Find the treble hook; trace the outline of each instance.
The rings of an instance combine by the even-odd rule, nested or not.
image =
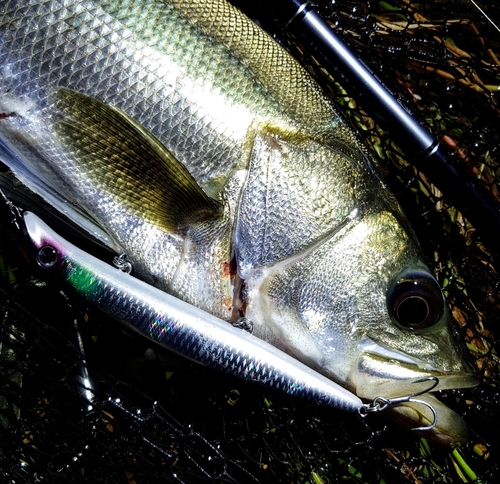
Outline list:
[[[432,381],[432,385],[426,389],[406,396],[391,398],[387,398],[379,396],[374,399],[371,403],[363,405],[359,411],[360,415],[364,418],[368,414],[386,410],[390,406],[398,405],[400,404],[409,402],[422,404],[428,408],[432,412],[433,418],[433,422],[428,426],[417,427],[410,430],[419,431],[431,430],[436,426],[438,419],[437,413],[433,406],[427,402],[416,398],[414,398],[429,392],[433,390],[439,383],[439,379],[436,377],[426,377],[415,381],[412,383],[420,383],[428,381]]]

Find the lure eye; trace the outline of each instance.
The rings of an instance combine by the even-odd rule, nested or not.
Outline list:
[[[48,268],[53,267],[57,263],[58,259],[58,254],[56,249],[49,245],[47,245],[40,248],[36,256],[37,263],[44,268]]]
[[[421,329],[430,327],[439,321],[443,314],[445,302],[440,287],[435,279],[428,273],[421,271],[413,271],[405,274],[401,277],[393,284],[388,293],[387,300],[389,312],[397,323],[405,328],[414,329]]]

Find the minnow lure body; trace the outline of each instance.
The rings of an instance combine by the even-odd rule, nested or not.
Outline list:
[[[363,405],[362,401],[355,395],[273,346],[243,330],[236,328],[214,316],[164,292],[98,259],[75,246],[57,234],[37,216],[30,212],[25,212],[24,219],[28,233],[37,250],[37,262],[41,267],[58,272],[65,281],[97,307],[138,332],[152,339],[173,352],[210,368],[265,387],[271,390],[295,396],[304,400],[350,412],[359,412]]]

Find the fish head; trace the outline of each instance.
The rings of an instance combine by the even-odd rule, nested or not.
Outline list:
[[[434,386],[428,379],[435,378],[439,382],[432,391],[476,386],[479,382],[475,369],[468,361],[466,351],[455,327],[440,286],[423,260],[420,249],[414,235],[396,203],[380,202],[380,197],[371,204],[360,204],[362,209],[351,212],[335,230],[318,239],[305,250],[249,273],[246,280],[248,300],[246,317],[256,323],[256,333],[348,389],[367,401],[373,401],[376,397],[395,398],[424,392]],[[415,406],[416,411],[399,412],[399,419],[409,420],[409,428],[421,427],[423,421],[431,420],[425,409]],[[439,435],[456,426],[447,412],[438,410],[440,423]]]

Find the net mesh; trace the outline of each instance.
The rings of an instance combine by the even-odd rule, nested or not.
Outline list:
[[[391,140],[345,92],[279,30],[263,23],[317,75],[372,149],[388,184],[400,201],[443,288],[460,330],[484,380],[476,389],[440,392],[439,398],[466,419],[471,431],[470,442],[457,453],[434,445],[373,415],[365,419],[332,411],[327,411],[266,392],[184,361],[130,332],[36,269],[31,260],[29,244],[13,224],[9,208],[1,206],[0,261],[0,482],[94,482],[98,483],[215,482],[331,483],[342,482],[498,482],[500,405],[497,345],[494,335],[498,324],[500,281],[494,260],[474,229],[420,172],[408,163]],[[493,199],[498,199],[498,157],[499,135],[498,88],[500,84],[500,6],[466,0],[353,2],[317,1],[318,9],[391,90],[418,114],[449,148],[453,160],[479,179]],[[240,0],[235,3],[254,17],[260,2]]]

